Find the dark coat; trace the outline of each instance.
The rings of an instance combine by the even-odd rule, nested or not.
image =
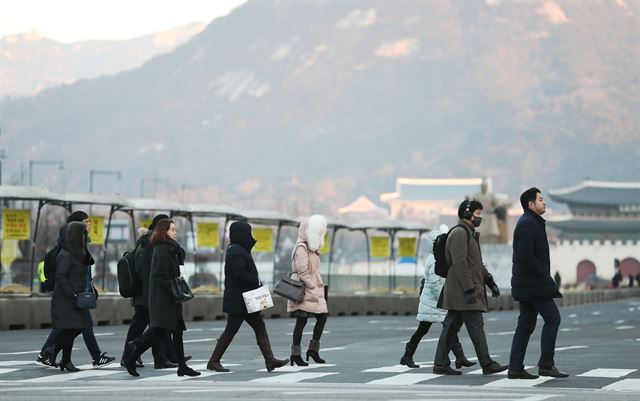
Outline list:
[[[260,287],[260,283],[257,268],[250,252],[256,242],[252,235],[250,225],[243,222],[234,222],[230,227],[230,241],[231,243],[227,249],[225,264],[225,287],[223,301],[223,312],[230,314],[247,314],[247,309],[243,298],[242,293],[253,290]]]
[[[511,281],[513,298],[518,301],[528,301],[545,300],[562,297],[555,282],[550,273],[550,265],[549,246],[546,233],[545,219],[528,209],[520,218],[514,230],[513,242],[512,277]]]
[[[56,276],[54,289],[51,302],[51,309],[52,327],[59,329],[83,329],[90,321],[90,315],[88,310],[78,309],[75,304],[75,294],[85,291],[87,277],[90,273],[90,266],[94,264],[93,259],[86,249],[86,228],[83,223],[73,222],[66,225],[65,234],[61,235],[62,243],[62,249],[56,258]]]
[[[181,330],[186,330],[183,319],[182,308],[182,304],[177,302],[173,296],[170,282],[175,278],[180,276],[180,265],[184,263],[184,252],[174,240],[169,242],[157,244],[153,246],[153,250],[149,280],[149,303],[150,327],[159,328],[164,328],[172,331]]]
[[[446,242],[446,252],[447,262],[451,264],[444,286],[442,308],[449,310],[466,310],[488,312],[488,305],[485,284],[489,274],[483,264],[478,234],[466,223],[460,221],[461,226],[452,228]],[[465,292],[474,290],[477,298],[475,303],[467,303]]]
[[[149,283],[151,267],[151,262],[153,254],[153,245],[149,242],[152,232],[149,232],[141,237],[137,242],[134,256],[135,260],[135,272],[142,284],[142,291],[139,295],[132,298],[132,306],[141,306],[148,307],[149,291]]]

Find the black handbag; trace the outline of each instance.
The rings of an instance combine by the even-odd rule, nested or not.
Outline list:
[[[181,275],[170,280],[170,284],[173,297],[177,303],[181,303],[186,302],[192,300],[194,296],[191,289],[186,281]]]
[[[280,280],[276,284],[273,290],[274,293],[283,297],[296,303],[300,303],[304,300],[305,290],[304,282],[291,278],[292,273],[287,274]]]
[[[75,302],[76,307],[83,310],[96,309],[97,305],[97,293],[93,285],[91,276],[90,271],[90,267],[87,267],[86,282],[85,287],[85,291],[76,293]]]

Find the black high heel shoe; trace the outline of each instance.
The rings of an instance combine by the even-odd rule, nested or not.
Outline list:
[[[308,361],[310,357],[312,358],[315,363],[324,364],[326,361],[319,357],[320,342],[315,340],[311,339],[309,343],[309,347],[306,353],[306,360]]]
[[[309,364],[302,359],[301,355],[291,355],[290,358],[290,365],[293,366],[295,365],[304,367],[305,366],[309,366]]]
[[[59,365],[61,371],[63,372],[66,370],[69,372],[77,372],[81,370],[76,367],[75,367],[71,361],[69,361],[69,362],[65,364],[61,362]]]

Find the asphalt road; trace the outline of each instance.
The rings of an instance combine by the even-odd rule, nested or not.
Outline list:
[[[224,328],[225,321],[189,322],[185,338],[186,353],[194,356],[189,365],[204,373],[198,378],[179,378],[172,370],[153,370],[150,352],[142,357],[148,366],[139,370],[141,377],[132,378],[117,364],[94,370],[81,337],[76,340],[72,360],[83,371],[70,374],[36,364],[35,359],[49,330],[4,331],[0,333],[0,400],[119,400],[125,398],[129,401],[159,399],[196,400],[200,399],[273,400],[524,400],[529,401],[552,400],[640,400],[640,298],[610,303],[561,308],[562,322],[557,344],[556,365],[571,374],[571,378],[532,381],[508,380],[505,375],[482,376],[478,366],[465,369],[463,376],[447,377],[432,375],[431,366],[441,326],[434,325],[421,344],[414,359],[423,366],[419,369],[411,369],[398,365],[405,343],[417,325],[414,316],[384,316],[330,317],[325,328],[321,354],[328,362],[324,365],[311,364],[308,368],[286,367],[267,374],[252,332],[247,325],[243,326],[222,361],[232,372],[223,374],[206,371],[205,366],[218,336]],[[506,365],[517,315],[514,311],[485,313],[485,327],[491,353],[497,361]],[[288,358],[294,319],[266,320],[275,355]],[[102,350],[120,358],[127,326],[104,326],[94,328]],[[539,337],[542,323],[539,319],[525,362],[527,366],[535,366],[539,355]],[[468,358],[476,356],[464,328],[459,335]],[[303,341],[305,346],[311,334],[313,320],[309,320]]]

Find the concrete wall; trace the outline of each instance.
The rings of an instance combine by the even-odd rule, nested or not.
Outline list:
[[[610,280],[614,274],[614,259],[622,260],[626,258],[631,257],[640,261],[640,243],[633,241],[580,241],[575,240],[571,241],[558,241],[550,244],[551,274],[555,274],[555,271],[559,271],[562,279],[562,283],[575,283],[577,274],[577,264],[583,260],[589,260],[595,264],[596,268],[596,274],[601,277]]]
[[[418,295],[329,295],[328,301],[329,311],[332,316],[402,315],[413,315],[417,313]],[[23,329],[37,329],[50,327],[50,298],[41,296],[5,295],[0,298],[0,330]],[[98,309],[91,311],[96,325],[114,325],[127,324],[133,313],[129,300],[113,295],[102,295],[98,300]],[[566,293],[562,299],[556,300],[559,306],[571,306],[592,303],[608,302],[626,298],[640,297],[640,288],[625,288],[614,290],[597,290],[586,292]],[[227,317],[222,311],[222,296],[200,296],[183,305],[185,321],[219,320]],[[266,318],[285,318],[290,316],[286,311],[286,299],[274,295],[274,307],[262,312]],[[509,310],[517,308],[517,302],[514,302],[510,295],[503,295],[497,298],[488,298],[491,310]]]

